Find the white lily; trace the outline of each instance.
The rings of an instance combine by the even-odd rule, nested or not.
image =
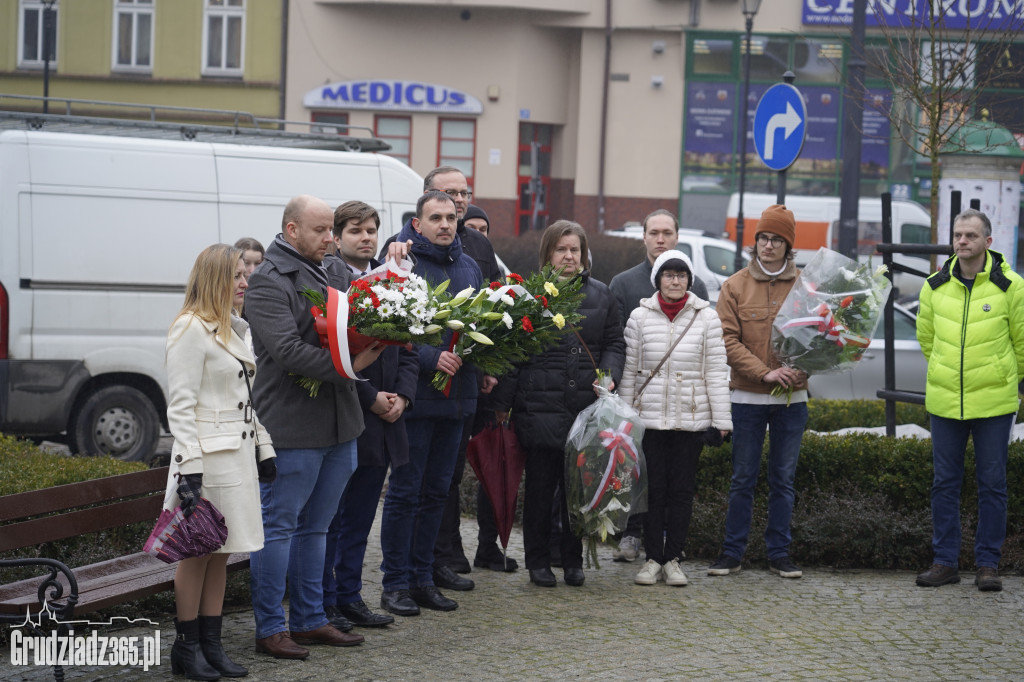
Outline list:
[[[483,334],[479,332],[473,331],[466,331],[467,335],[473,340],[484,345],[493,345],[493,341]]]
[[[451,300],[450,304],[453,308],[460,306],[467,301],[474,290],[474,287],[468,287],[461,291]]]

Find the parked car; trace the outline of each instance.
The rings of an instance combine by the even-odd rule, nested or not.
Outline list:
[[[695,229],[681,228],[676,248],[686,254],[691,260],[695,270],[694,275],[702,280],[706,285],[711,303],[717,302],[722,283],[735,272],[735,243]],[[606,232],[608,236],[642,240],[643,236],[643,227],[638,223],[627,223],[622,229]],[[749,262],[749,254],[743,252],[744,262]]]
[[[850,371],[838,374],[812,375],[808,380],[810,397],[826,399],[877,399],[876,392],[885,386],[884,363],[885,344],[883,323],[880,322],[873,338],[861,359]],[[927,364],[916,337],[916,315],[902,305],[894,304],[895,388],[899,390],[925,392]]]

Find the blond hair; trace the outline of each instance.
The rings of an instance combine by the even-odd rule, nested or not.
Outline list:
[[[236,267],[243,254],[242,250],[226,244],[214,244],[203,250],[197,257],[186,284],[185,301],[175,320],[184,316],[191,314],[205,321],[217,324],[216,336],[226,343],[230,339],[231,328],[230,323],[233,306],[234,278]]]

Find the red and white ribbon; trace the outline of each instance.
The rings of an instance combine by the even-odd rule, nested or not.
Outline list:
[[[334,366],[337,372],[347,378],[359,380],[352,367],[348,341],[348,326],[349,308],[348,295],[332,287],[327,287],[327,313],[329,346]]]
[[[504,285],[494,290],[490,290],[487,296],[488,302],[497,302],[502,296],[511,292],[519,296],[529,295],[529,292],[522,286],[518,284],[514,284],[510,285]]]
[[[836,320],[830,308],[825,304],[821,304],[815,311],[815,316],[801,317],[793,319],[780,326],[780,331],[803,326],[813,326],[829,340],[841,345],[847,344],[865,347],[870,343],[870,339],[854,334]]]
[[[374,282],[390,277],[394,277],[395,281],[399,283],[406,281],[412,273],[414,265],[408,258],[401,261],[389,260],[385,263],[370,271],[364,276],[359,278]]]
[[[610,484],[617,460],[617,452],[621,451],[624,457],[628,457],[634,461],[635,465],[632,473],[638,481],[640,477],[639,462],[636,444],[630,433],[634,424],[624,419],[617,428],[598,432],[602,440],[602,444],[609,453],[608,463],[597,490],[589,503],[583,508],[583,512],[591,511],[598,505]]]

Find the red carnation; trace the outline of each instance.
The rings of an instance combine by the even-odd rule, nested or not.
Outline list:
[[[502,286],[501,282],[492,281],[488,287],[492,290],[496,290]]]
[[[548,308],[548,300],[545,296],[541,295],[538,295],[534,297],[541,302],[544,308]]]
[[[522,319],[521,323],[524,330],[529,333],[534,331],[534,327],[528,317],[524,316]]]
[[[510,273],[507,277],[508,280],[516,284],[522,284],[524,280],[521,276],[515,273]]]

